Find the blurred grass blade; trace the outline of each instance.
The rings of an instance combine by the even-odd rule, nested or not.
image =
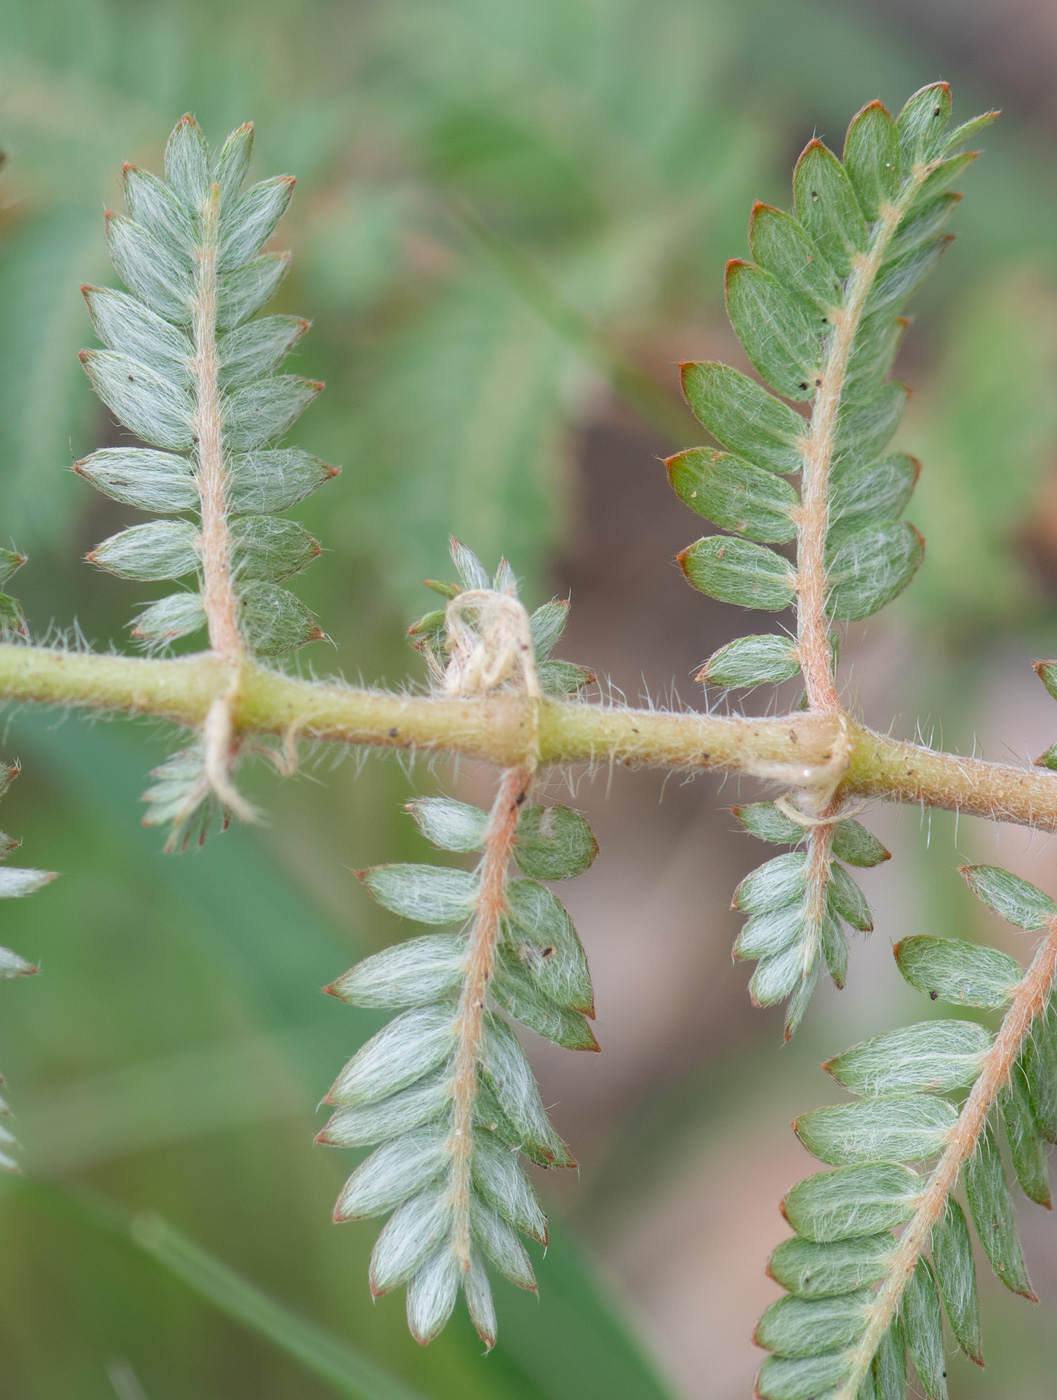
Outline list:
[[[421,1392],[414,1391],[367,1360],[346,1343],[335,1338],[301,1318],[153,1214],[140,1214],[131,1219],[130,1232],[133,1243],[225,1314],[299,1361],[306,1369],[331,1384],[338,1393],[359,1400],[423,1400]]]
[[[305,1320],[150,1212],[129,1216],[116,1204],[90,1193],[15,1178],[11,1184],[39,1206],[145,1254],[234,1321],[253,1331],[352,1400],[425,1400],[423,1393],[407,1386],[358,1353],[353,1347]]]

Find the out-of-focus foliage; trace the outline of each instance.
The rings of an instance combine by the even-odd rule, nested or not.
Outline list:
[[[75,359],[90,332],[78,285],[107,278],[102,206],[119,206],[121,161],[158,169],[166,132],[189,109],[214,141],[248,118],[258,127],[257,169],[296,172],[299,192],[280,234],[297,255],[276,309],[314,319],[292,369],[328,384],[297,441],[345,471],[302,515],[327,549],[303,589],[337,641],[346,673],[398,678],[417,664],[400,643],[423,577],[441,572],[450,532],[485,556],[517,558],[532,602],[570,515],[579,429],[608,413],[604,365],[629,361],[678,409],[676,361],[737,356],[719,298],[722,263],[742,250],[751,199],[789,206],[787,166],[813,133],[836,141],[850,112],[875,93],[891,103],[936,76],[960,80],[959,62],[871,4],[776,0],[250,0],[0,0],[0,495],[5,533],[32,557],[18,589],[34,631],[78,616],[94,641],[119,639],[133,607],[127,587],[92,573],[77,556],[133,519],[97,498],[67,468],[114,436]],[[25,764],[9,818],[32,863],[65,872],[47,895],[12,907],[2,939],[47,974],[5,989],[0,1038],[28,1174],[95,1185],[133,1209],[159,1209],[190,1238],[430,1396],[655,1400],[665,1392],[558,1224],[541,1275],[541,1304],[508,1291],[502,1339],[486,1363],[465,1321],[423,1353],[406,1338],[399,1301],[370,1302],[363,1280],[369,1243],[328,1223],[341,1168],[309,1143],[333,1064],[380,1027],[377,1015],[340,1009],[317,991],[392,932],[355,889],[350,867],[426,855],[399,809],[410,787],[391,764],[268,793],[275,826],[258,837],[231,834],[180,867],[160,856],[157,833],[137,833],[139,776],[149,764],[135,735],[15,719],[4,754]],[[936,288],[922,295],[896,371],[917,389],[897,445],[925,461],[915,517],[930,545],[915,591],[891,613],[963,636],[966,614],[1001,629],[1047,599],[1019,546],[1057,453],[1052,338],[1057,200],[1048,151],[1014,111],[992,130]],[[145,1262],[7,1192],[0,1199],[0,1388],[17,1400],[113,1400],[107,1364],[127,1356],[151,1400],[331,1393]],[[609,1112],[610,1169],[587,1163],[579,1196],[599,1212],[693,1129],[703,1069],[682,1059],[694,1095],[637,1083]],[[755,1107],[776,1070],[745,1056],[737,1093]],[[1002,1343],[996,1327],[991,1362],[1031,1367],[1032,1344]],[[958,82],[961,111],[1002,104],[1002,94]],[[621,1032],[601,1009],[601,1042],[615,1053]],[[639,1091],[650,1105],[648,1132],[633,1111]],[[935,932],[958,934],[946,907]]]

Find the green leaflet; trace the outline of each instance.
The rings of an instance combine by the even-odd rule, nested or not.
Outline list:
[[[774,1356],[766,1359],[756,1379],[756,1394],[764,1400],[816,1400],[830,1394],[848,1372],[849,1364],[844,1355],[833,1354],[800,1359],[794,1359]]]
[[[803,1115],[794,1122],[794,1129],[806,1148],[822,1161],[835,1166],[872,1163],[881,1160],[911,1162],[934,1157],[942,1151],[946,1135],[958,1120],[957,1110],[945,1099],[919,1094],[892,1094],[854,1103],[823,1107]]]
[[[940,140],[950,119],[952,102],[949,84],[941,82],[923,87],[910,97],[899,115],[897,122],[900,147],[900,158],[903,169],[907,172],[916,163],[929,161],[941,148]]]
[[[1019,1063],[1014,1065],[1008,1082],[1000,1095],[999,1104],[1016,1178],[1026,1196],[1031,1200],[1048,1208],[1052,1205],[1045,1142],[1036,1125],[1023,1066]]]
[[[378,902],[398,915],[421,922],[440,925],[460,922],[471,915],[478,888],[475,875],[460,870],[408,863],[378,866],[357,872],[359,878]]]
[[[906,1358],[904,1333],[900,1318],[896,1314],[881,1341],[872,1366],[872,1374],[876,1389],[876,1400],[906,1400]]]
[[[871,832],[854,819],[846,819],[837,823],[835,827],[832,846],[833,854],[846,863],[861,867],[871,867],[890,859],[890,854]]]
[[[667,459],[665,463],[671,485],[684,503],[715,524],[756,541],[767,543],[786,542],[796,537],[791,515],[798,502],[797,494],[789,484],[775,474],[732,455],[704,448],[694,448]]]
[[[750,915],[771,912],[800,899],[806,887],[806,855],[802,852],[793,852],[773,858],[746,876],[736,889],[732,907]]]
[[[519,818],[517,839],[514,850],[514,859],[524,873],[536,879],[549,881],[573,878],[588,869],[598,854],[598,845],[589,825],[580,814],[565,806],[543,807],[527,804],[522,810]]]
[[[560,901],[546,888],[529,880],[512,880],[507,887],[508,916],[503,920],[506,943],[503,948],[505,974],[517,964],[544,998],[562,1008],[594,1016],[593,993],[586,958],[572,922]]]
[[[829,609],[833,616],[845,620],[861,620],[871,615],[893,599],[908,585],[921,563],[924,555],[924,540],[911,525],[904,522],[867,525],[841,538],[827,561],[827,581],[830,588]]]
[[[733,813],[749,832],[760,839],[778,843],[797,844],[807,836],[805,829],[770,802],[760,802],[732,808]]]
[[[749,462],[777,473],[795,473],[801,470],[802,443],[808,426],[797,413],[745,375],[725,365],[714,362],[685,363],[681,368],[683,391],[690,408],[714,437],[726,448]]]
[[[782,1213],[798,1234],[815,1241],[826,1242],[874,1236],[904,1223],[911,1217],[924,1184],[919,1174],[892,1161],[840,1168],[804,1179],[791,1190],[782,1202]]]
[[[805,401],[813,397],[820,370],[823,352],[822,339],[816,326],[776,277],[754,264],[731,259],[726,271],[726,300],[728,316],[754,367],[771,386],[788,398]],[[828,328],[828,322],[821,316],[821,325]]]
[[[791,214],[758,202],[753,208],[750,220],[749,243],[754,263],[772,275],[815,324],[820,334],[826,312],[840,304],[841,288],[836,274],[804,227]]]
[[[1032,1301],[1037,1301],[1028,1277],[1015,1227],[1013,1205],[996,1142],[989,1127],[985,1127],[976,1151],[966,1167],[965,1183],[970,1209],[978,1235],[995,1273],[1007,1287]]]
[[[480,851],[483,847],[487,825],[488,814],[483,810],[446,797],[426,797],[408,803],[406,809],[411,813],[424,836],[440,849],[460,852]]]
[[[842,1350],[852,1345],[864,1330],[873,1294],[867,1290],[860,1290],[839,1297],[809,1298],[794,1296],[779,1299],[765,1311],[758,1325],[754,1339],[757,1345],[791,1358],[809,1357],[822,1353]]]
[[[976,1279],[969,1229],[960,1205],[952,1198],[948,1198],[943,1217],[933,1229],[931,1247],[933,1272],[941,1294],[951,1329],[963,1352],[978,1365],[983,1365],[982,1347]]]
[[[690,583],[699,590],[718,600],[747,607],[779,611],[793,603],[796,575],[794,569],[785,559],[765,547],[722,536],[712,536],[698,541],[678,556],[678,561]]]
[[[868,241],[866,223],[850,180],[837,158],[822,142],[816,139],[810,142],[798,160],[793,176],[793,190],[797,216],[838,275],[844,278],[850,274],[854,254],[865,249]]]
[[[880,1281],[886,1271],[889,1257],[896,1245],[894,1237],[887,1233],[823,1243],[797,1236],[782,1243],[771,1256],[767,1273],[791,1293],[807,1297],[842,1295]]]
[[[1023,1067],[1034,1119],[1043,1137],[1049,1142],[1057,1142],[1057,1011],[1052,996],[1046,1007],[1036,1018],[1018,1061]]]
[[[824,1067],[843,1087],[862,1097],[908,1092],[946,1092],[970,1085],[978,1075],[982,1059],[991,1045],[991,1038],[983,1027],[970,1022],[952,1020],[928,1022],[900,1029],[861,1043],[826,1063]]]
[[[1033,930],[1043,928],[1057,916],[1057,904],[1035,886],[1003,869],[984,865],[961,867],[960,871],[976,896],[1004,920],[1022,929]]]
[[[872,221],[877,218],[881,205],[894,199],[898,192],[901,181],[898,131],[895,122],[881,101],[874,101],[862,109],[851,122],[846,135],[843,154],[843,164],[865,218]]]
[[[775,634],[764,634],[740,638],[718,649],[709,659],[695,678],[705,683],[729,688],[738,687],[752,687],[767,682],[778,684],[795,676],[800,670],[799,658],[794,644],[786,637]]]
[[[947,1394],[944,1344],[939,1298],[934,1277],[926,1260],[919,1259],[904,1292],[902,1303],[902,1315],[907,1347],[913,1360],[927,1397],[931,1400],[946,1400]]]
[[[834,473],[830,495],[830,528],[829,539],[831,543],[867,523],[898,520],[909,501],[920,471],[920,462],[904,453],[893,453],[871,463]]]
[[[900,970],[909,983],[930,996],[953,1004],[979,1007],[983,1009],[997,1009],[1007,1004],[1023,976],[1023,970],[1015,960],[995,949],[958,940],[915,935],[898,943],[893,950]]]
[[[827,892],[827,898],[831,911],[860,932],[869,932],[873,930],[873,920],[864,893],[856,882],[842,866],[831,862]]]

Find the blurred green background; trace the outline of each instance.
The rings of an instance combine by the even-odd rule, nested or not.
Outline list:
[[[847,694],[873,724],[999,757],[1035,755],[1057,738],[1057,715],[1027,663],[1057,650],[1057,87],[1057,17],[1044,0],[773,0],[52,0],[0,6],[0,502],[4,534],[33,556],[16,583],[36,634],[77,623],[94,646],[119,645],[142,590],[92,571],[79,557],[130,517],[69,472],[71,462],[118,437],[75,359],[91,336],[78,284],[109,281],[100,214],[119,201],[122,161],[159,168],[166,133],[190,109],[214,141],[248,118],[257,122],[256,174],[296,173],[298,194],[280,232],[296,256],[278,308],[313,318],[295,367],[329,385],[293,438],[345,471],[297,513],[329,550],[298,586],[335,642],[302,653],[302,668],[397,684],[422,669],[402,638],[455,532],[492,564],[505,552],[534,602],[572,589],[573,618],[561,650],[631,700],[702,702],[689,678],[710,650],[747,628],[746,618],[685,588],[672,557],[700,531],[668,490],[658,458],[701,437],[676,397],[678,360],[743,357],[722,313],[722,265],[742,253],[752,199],[787,204],[791,162],[813,133],[839,147],[848,118],[874,96],[897,108],[923,82],[950,79],[959,119],[1002,106],[954,223],[959,239],[919,298],[898,370],[917,390],[899,441],[926,463],[910,515],[930,541],[927,561],[910,594],[846,643]],[[250,779],[271,820],[184,858],[163,857],[159,833],[140,830],[137,798],[169,739],[156,728],[20,712],[8,715],[3,754],[25,768],[2,813],[28,864],[60,870],[59,882],[4,912],[3,942],[42,965],[42,977],[0,987],[0,1050],[29,1184],[0,1189],[0,1394],[7,1400],[266,1400],[348,1394],[468,1400],[739,1400],[751,1393],[753,1320],[773,1294],[763,1261],[784,1232],[776,1201],[811,1165],[786,1126],[794,1114],[831,1097],[817,1062],[862,1035],[926,1014],[896,976],[888,948],[904,932],[986,929],[952,870],[965,857],[999,858],[1057,894],[1046,843],[908,812],[870,818],[897,858],[868,881],[879,931],[856,949],[847,992],[820,995],[793,1045],[780,1050],[780,1016],[749,1010],[745,970],[730,965],[729,891],[760,855],[726,812],[736,787],[643,774],[572,775],[568,785],[597,828],[603,855],[568,895],[597,979],[601,1057],[531,1045],[547,1100],[581,1163],[580,1179],[538,1182],[556,1228],[535,1299],[500,1290],[500,1344],[487,1359],[463,1316],[424,1353],[406,1335],[401,1297],[370,1301],[364,1269],[376,1228],[329,1223],[350,1155],[312,1146],[317,1103],[343,1061],[379,1023],[318,994],[361,954],[407,933],[369,902],[351,871],[379,860],[426,855],[401,804],[440,780],[486,800],[489,773],[319,754],[292,783]],[[1057,1230],[1024,1205],[1024,1229],[1040,1310],[1011,1301],[983,1275],[987,1372],[951,1361],[954,1399],[1052,1400],[1056,1370]],[[156,1226],[149,1211],[318,1328],[309,1336]]]

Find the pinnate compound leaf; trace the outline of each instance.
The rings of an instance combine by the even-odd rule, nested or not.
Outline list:
[[[861,620],[871,615],[893,599],[909,584],[924,558],[924,540],[914,527],[904,522],[867,525],[843,537],[827,561],[827,579],[830,589],[828,606],[832,616],[845,620]]]
[[[946,1400],[947,1395],[944,1344],[939,1296],[931,1268],[926,1260],[919,1259],[903,1294],[902,1313],[907,1346],[929,1400]]]
[[[980,1240],[996,1275],[1008,1288],[1032,1301],[1037,1301],[1029,1280],[1016,1230],[1012,1200],[996,1141],[990,1127],[985,1127],[975,1152],[966,1166],[965,1185],[971,1213]]]
[[[983,903],[1007,922],[1026,930],[1040,929],[1048,925],[1057,915],[1057,903],[1030,883],[1001,868],[983,865],[963,866],[960,871],[974,893]]]
[[[896,1030],[860,1043],[826,1063],[824,1067],[840,1084],[861,1097],[908,1092],[946,1092],[971,1085],[979,1073],[983,1057],[991,1046],[991,1037],[983,1027],[971,1022],[952,1020],[921,1023]]]
[[[798,502],[797,494],[789,484],[774,474],[730,454],[703,448],[694,448],[667,459],[665,463],[671,484],[681,500],[702,516],[723,528],[764,543],[786,542],[796,537],[791,515]]]
[[[598,853],[598,845],[588,823],[580,814],[565,806],[542,807],[535,805],[525,805],[519,817],[517,839],[514,849],[514,859],[524,873],[537,880],[553,881],[574,878],[589,868]]]
[[[837,1166],[872,1163],[879,1161],[910,1162],[931,1158],[942,1151],[946,1137],[957,1121],[959,1112],[946,1099],[920,1094],[894,1094],[852,1103],[823,1107],[803,1115],[793,1123],[797,1135],[811,1153],[827,1164]]]
[[[767,682],[777,684],[794,677],[800,670],[799,658],[794,644],[786,637],[776,634],[760,634],[736,639],[715,651],[695,678],[701,682],[729,688],[740,687],[752,687]]]
[[[1016,960],[995,949],[959,940],[925,936],[912,936],[896,945],[893,951],[902,974],[909,983],[935,1000],[984,1009],[999,1009],[1010,1001],[1023,976],[1023,970]]]
[[[718,600],[746,607],[777,611],[791,606],[795,593],[796,572],[789,562],[766,547],[724,536],[711,536],[698,541],[678,556],[678,561],[690,583],[697,589]]]
[[[728,450],[751,463],[779,474],[798,473],[802,466],[802,443],[808,427],[795,411],[747,376],[732,368],[717,362],[684,363],[681,368],[684,394],[692,411],[715,438]]]
[[[943,1217],[934,1228],[932,1234],[931,1254],[933,1270],[952,1331],[962,1351],[978,1365],[983,1365],[982,1346],[976,1278],[969,1228],[960,1205],[953,1197],[948,1197]]]
[[[754,367],[771,386],[788,398],[806,400],[813,397],[822,357],[822,345],[819,331],[794,299],[774,276],[754,264],[731,259],[726,271],[726,299],[728,316]]]

